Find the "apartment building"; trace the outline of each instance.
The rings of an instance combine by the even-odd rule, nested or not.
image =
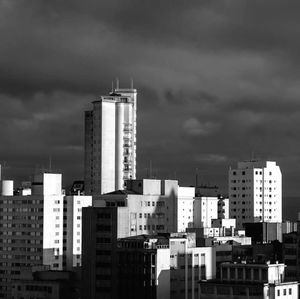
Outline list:
[[[137,95],[136,89],[121,89],[118,87],[107,96],[102,96],[93,102],[93,110],[85,112],[85,191],[87,195],[97,195],[110,192],[124,188],[124,181],[127,179],[135,179],[136,175],[136,117]]]
[[[229,214],[230,218],[235,218],[237,222],[237,228],[242,230],[244,222],[282,222],[282,177],[280,168],[274,161],[264,161],[250,160],[252,161],[239,162],[237,168],[229,170],[229,201],[230,209]]]
[[[31,267],[35,265],[47,265],[54,270],[63,270],[63,197],[61,185],[61,174],[57,174],[43,173],[45,174],[35,175],[32,184],[32,195],[24,196],[13,196],[13,184],[11,182],[2,181],[2,195],[0,198],[0,225],[1,229],[0,250],[0,297],[5,298],[10,298],[11,285],[11,281],[19,278],[21,268]]]

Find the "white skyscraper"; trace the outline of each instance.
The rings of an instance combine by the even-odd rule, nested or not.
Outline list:
[[[229,196],[230,218],[235,218],[236,220],[237,228],[243,228],[243,223],[248,222],[282,222],[282,177],[280,168],[275,162],[267,161],[249,161],[245,162],[239,162],[237,169],[229,169]]]
[[[107,96],[101,96],[100,99],[93,102],[93,110],[85,112],[85,190],[86,194],[102,194],[124,188],[124,180],[131,179],[135,179],[136,175],[136,97],[137,93],[136,89],[123,89],[117,88]]]

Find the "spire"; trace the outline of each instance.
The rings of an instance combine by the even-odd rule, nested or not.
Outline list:
[[[133,89],[133,79],[131,77],[131,89]]]
[[[119,80],[120,79],[116,78],[116,89],[119,89]]]

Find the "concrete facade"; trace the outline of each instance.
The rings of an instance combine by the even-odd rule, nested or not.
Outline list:
[[[281,298],[298,299],[298,281],[288,282],[284,281],[284,272],[285,264],[248,264],[244,263],[240,264],[236,263],[223,263],[221,266],[221,278],[218,280],[213,280],[205,282],[199,282],[200,286],[200,298],[203,299],[234,298],[255,298],[270,299]]]
[[[65,269],[72,270],[73,267],[81,267],[82,236],[82,208],[85,207],[92,206],[92,196],[74,196],[64,196],[64,213],[65,217],[64,222],[64,241],[66,246],[64,254],[66,261]]]
[[[136,174],[136,115],[137,93],[136,89],[121,89],[117,88],[108,96],[102,96],[100,99],[93,102],[93,111],[85,111],[85,191],[87,195],[97,195],[110,192],[124,188],[124,181],[131,178],[135,180]]]
[[[32,184],[32,195],[24,196],[0,196],[0,224],[1,228],[0,251],[0,297],[10,298],[11,285],[10,282],[18,278],[20,274],[20,268],[26,268],[36,265],[47,265],[54,270],[63,270],[63,197],[61,187],[61,174],[52,174],[47,173],[34,176]]]
[[[213,219],[217,219],[218,217],[218,203],[219,201],[218,197],[207,197],[201,196],[203,197],[196,197],[194,203],[194,227],[198,228],[201,227],[211,227],[211,220]]]
[[[193,234],[178,233],[169,235],[143,235],[119,239],[117,243],[117,287],[118,291],[110,298],[136,298],[157,299],[198,298],[198,286],[197,281],[200,279],[211,279],[215,277],[215,251],[212,247],[200,248],[196,247]]]
[[[239,162],[237,169],[229,169],[229,203],[230,207],[229,216],[237,220],[237,228],[239,229],[243,228],[243,223],[248,222],[282,222],[282,177],[280,169],[276,162],[268,161],[249,161],[245,162]]]

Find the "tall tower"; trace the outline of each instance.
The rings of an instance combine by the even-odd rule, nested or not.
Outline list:
[[[243,223],[262,222],[282,222],[282,177],[280,168],[274,161],[247,161],[245,162],[239,162],[237,169],[230,169],[229,174],[229,216],[236,219],[237,228],[243,228]]]
[[[93,101],[93,110],[85,112],[85,190],[86,194],[102,194],[124,188],[124,180],[136,178],[136,115],[137,93],[136,89],[122,89],[117,86],[108,96],[101,96],[99,100]]]

